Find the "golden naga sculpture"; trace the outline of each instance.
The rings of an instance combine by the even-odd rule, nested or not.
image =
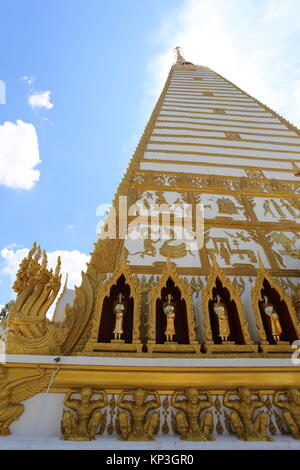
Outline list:
[[[174,322],[175,322],[176,308],[176,306],[174,302],[172,302],[172,297],[170,294],[166,297],[166,301],[163,306],[163,310],[166,317],[167,322],[166,323],[166,329],[164,334],[165,334],[167,342],[173,342],[173,336],[176,334]]]
[[[237,435],[238,439],[246,441],[272,441],[272,439],[268,437],[267,433],[268,427],[268,417],[265,411],[260,411],[254,419],[254,411],[259,408],[263,407],[265,403],[259,392],[252,392],[248,389],[244,387],[239,387],[237,393],[240,399],[231,400],[229,395],[236,394],[235,392],[225,392],[223,405],[233,410],[230,416],[230,421]],[[258,399],[252,399],[252,394],[256,395]]]
[[[12,422],[18,420],[23,413],[25,408],[21,402],[30,398],[40,392],[49,384],[52,371],[48,372],[37,366],[38,374],[13,380],[8,380],[6,377],[6,372],[3,366],[0,363],[0,436],[6,436],[11,434],[9,427]]]
[[[300,390],[295,388],[290,388],[285,392],[281,391],[277,391],[274,395],[273,400],[273,404],[280,408],[284,410],[282,414],[287,426],[289,429],[294,439],[300,440]],[[285,396],[285,400],[280,399],[282,395]]]
[[[118,419],[118,429],[121,435],[121,440],[128,441],[149,441],[153,440],[153,435],[159,431],[160,423],[160,416],[159,412],[154,412],[147,416],[150,410],[159,408],[161,404],[157,392],[151,391],[147,391],[141,388],[139,388],[133,391],[122,391],[118,400],[118,407],[127,411],[130,416],[125,412],[120,412]],[[133,396],[133,400],[125,400],[124,396],[128,394]],[[147,395],[153,395],[155,400],[146,401]]]
[[[67,329],[59,326],[55,323],[46,318],[46,314],[56,298],[61,285],[60,264],[60,259],[59,257],[55,271],[47,269],[47,256],[44,250],[41,265],[39,262],[41,255],[41,249],[34,243],[33,247],[30,251],[27,257],[24,258],[20,265],[13,288],[17,295],[16,301],[12,304],[7,321],[6,352],[20,354],[60,354],[60,346],[66,338]]]
[[[282,333],[282,330],[281,325],[279,320],[279,316],[275,309],[275,306],[270,302],[268,297],[265,294],[263,297],[263,301],[261,305],[261,307],[263,311],[267,316],[269,320],[270,327],[271,333],[275,341],[280,341],[280,337]]]
[[[222,341],[227,342],[230,334],[230,330],[228,318],[228,313],[227,308],[220,295],[217,295],[215,300],[213,304],[213,309],[218,318],[219,333],[219,337],[220,337]]]
[[[79,392],[70,391],[66,395],[64,401],[64,405],[74,411],[77,415],[76,420],[70,410],[64,410],[63,413],[61,423],[62,440],[79,441],[88,441],[95,440],[95,436],[101,420],[102,416],[100,409],[106,406],[108,402],[106,394],[104,391],[94,391],[89,387],[85,387],[79,393],[81,394],[81,399],[71,399],[72,394]],[[102,394],[102,399],[96,400],[92,400],[93,394]]]
[[[126,312],[126,306],[123,300],[124,296],[120,293],[118,296],[118,300],[114,302],[113,311],[114,309],[115,319],[115,327],[113,331],[115,341],[121,341],[121,337],[124,332],[123,327],[123,319],[124,315]]]
[[[211,441],[215,440],[211,435],[213,428],[213,415],[211,411],[205,412],[203,417],[200,417],[202,410],[213,406],[212,398],[209,392],[202,392],[191,386],[184,391],[175,391],[172,397],[171,404],[174,408],[181,410],[175,415],[176,425],[182,440],[191,441]],[[184,400],[178,400],[178,395],[184,395]],[[206,394],[206,399],[200,399],[201,394]]]

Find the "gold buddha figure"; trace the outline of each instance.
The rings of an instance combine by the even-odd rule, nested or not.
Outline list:
[[[173,342],[173,336],[176,334],[175,327],[176,306],[174,302],[172,302],[172,298],[171,294],[168,294],[167,298],[166,296],[166,301],[163,305],[163,310],[167,320],[165,334],[167,342]]]
[[[219,338],[220,336],[221,340],[227,342],[230,334],[230,330],[228,318],[228,313],[227,308],[220,295],[217,295],[215,300],[213,304],[213,309],[218,318],[219,334]]]
[[[114,309],[115,319],[115,326],[113,332],[115,341],[116,340],[121,340],[121,337],[124,332],[123,327],[123,318],[126,311],[126,306],[123,300],[124,296],[120,293],[118,296],[117,301],[114,302],[113,311]]]
[[[275,306],[271,303],[270,303],[269,299],[265,294],[263,297],[263,301],[261,305],[263,312],[268,316],[271,332],[272,335],[275,341],[280,341],[280,337],[282,333],[282,328],[280,323],[279,316],[275,309]]]

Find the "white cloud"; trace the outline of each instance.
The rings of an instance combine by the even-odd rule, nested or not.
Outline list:
[[[148,79],[146,86],[148,97],[147,109],[153,108],[154,97],[156,99],[161,91],[171,65],[174,61],[173,50],[176,46],[181,46],[186,59],[200,65],[206,65],[234,83],[281,114],[296,125],[300,126],[300,68],[297,51],[300,47],[299,41],[300,19],[300,2],[296,0],[259,0],[244,0],[240,2],[233,0],[186,0],[178,10],[168,16],[155,33],[156,43],[161,52],[148,61]]]
[[[71,231],[75,230],[75,226],[71,224],[67,226],[67,230]]]
[[[20,78],[30,85],[35,81],[35,77],[34,76],[30,76],[26,75]]]
[[[35,92],[31,95],[30,95],[28,99],[28,103],[33,107],[31,108],[43,108],[50,109],[54,107],[53,103],[51,103],[50,91],[46,91],[42,92]]]
[[[86,263],[89,263],[90,256],[87,255],[76,250],[69,251],[65,250],[57,250],[52,252],[47,253],[48,257],[48,267],[54,269],[56,265],[58,256],[61,256],[61,270],[63,277],[63,283],[68,273],[68,287],[73,289],[75,285],[81,285],[81,271],[86,271]],[[12,284],[14,282],[19,266],[23,258],[28,254],[29,250],[25,248],[14,250],[6,247],[2,249],[0,253],[1,257],[4,262],[4,267],[0,270],[0,275],[9,277]]]
[[[16,124],[11,122],[4,122],[0,127],[0,183],[8,187],[16,189],[23,189],[28,190],[32,188],[35,183],[39,180],[40,172],[33,168],[40,163],[39,152],[38,139],[35,127],[31,123],[26,123],[21,120],[17,120]]]

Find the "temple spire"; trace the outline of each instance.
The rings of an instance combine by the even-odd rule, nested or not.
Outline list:
[[[186,62],[184,58],[181,53],[180,48],[181,47],[177,47],[173,50],[175,50],[176,56],[176,64],[181,65],[185,63]]]
[[[190,62],[187,62],[183,56],[182,56],[180,47],[178,46],[174,49],[176,56],[176,61],[175,65],[194,65]]]

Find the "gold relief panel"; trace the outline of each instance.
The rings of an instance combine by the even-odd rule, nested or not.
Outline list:
[[[205,248],[210,259],[213,260],[215,255],[217,262],[222,268],[229,267],[239,267],[244,268],[248,266],[249,268],[253,269],[253,266],[258,266],[258,253],[267,264],[268,262],[264,250],[260,243],[260,239],[256,230],[239,230],[220,228],[210,228],[205,230]]]
[[[254,201],[254,210],[259,221],[292,224],[300,224],[300,201],[295,198],[275,198],[277,197],[269,198],[259,198],[257,197],[253,199]]]
[[[271,232],[265,232],[266,239],[269,246],[272,250],[280,266],[280,267],[292,269],[299,269],[300,249],[300,241],[299,232],[295,231],[289,232],[283,232],[273,231]]]
[[[237,221],[242,221],[249,220],[250,216],[248,213],[241,196],[217,195],[206,194],[202,194],[200,200],[203,205],[204,203],[204,209],[205,219],[208,219],[230,221],[234,220]]]

